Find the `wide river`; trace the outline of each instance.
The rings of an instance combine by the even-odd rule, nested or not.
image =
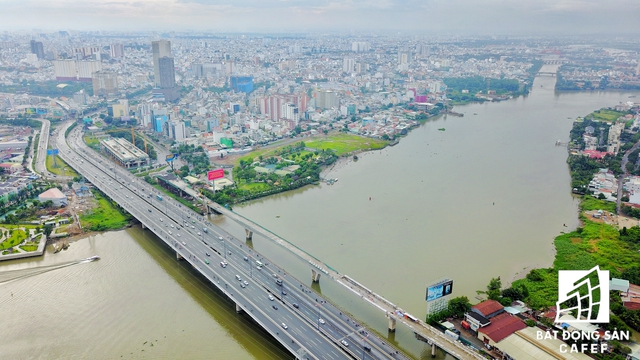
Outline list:
[[[271,230],[343,273],[351,276],[414,315],[423,319],[426,313],[425,286],[446,277],[454,280],[454,296],[466,295],[475,302],[476,291],[485,288],[490,278],[500,276],[505,284],[534,267],[549,266],[553,260],[553,237],[577,226],[577,200],[571,196],[566,147],[553,145],[558,139],[566,143],[573,119],[597,109],[627,101],[638,92],[598,92],[558,93],[553,90],[555,78],[538,77],[529,96],[498,103],[472,104],[455,108],[465,117],[438,117],[415,129],[392,148],[361,154],[357,162],[342,163],[326,173],[328,177],[340,179],[335,185],[313,186],[238,206],[234,210]],[[150,233],[137,228],[95,235],[72,243],[68,250],[38,258],[0,263],[0,305],[2,310],[0,359],[113,359],[117,358],[182,359],[272,359],[291,357],[245,316],[236,314],[232,303],[210,286]],[[387,336],[385,316],[325,276],[315,288],[380,333]],[[310,268],[295,256],[257,235],[252,246],[299,278],[310,282]],[[398,332],[387,338],[414,356],[428,358],[426,347],[399,325]],[[221,216],[211,220],[240,237],[245,231]],[[100,254],[100,261],[83,263],[76,260]]]

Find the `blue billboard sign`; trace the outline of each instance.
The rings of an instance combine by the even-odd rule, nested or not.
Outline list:
[[[427,288],[426,301],[428,302],[436,300],[440,298],[452,294],[453,282],[452,280],[448,280],[443,282],[433,285]]]
[[[47,155],[57,155],[58,153],[58,149],[47,149]]]

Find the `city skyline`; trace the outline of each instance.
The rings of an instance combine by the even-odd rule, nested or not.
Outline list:
[[[639,33],[640,26],[635,19],[640,13],[640,3],[632,0],[615,0],[606,2],[597,0],[545,0],[541,1],[459,0],[446,1],[440,0],[423,1],[413,0],[354,0],[339,2],[328,0],[309,1],[305,0],[221,0],[217,1],[199,0],[140,0],[136,1],[66,0],[52,2],[41,0],[9,0],[0,5],[0,22],[4,25],[1,30],[100,30],[123,31],[190,31],[245,32],[383,32],[396,31],[417,33],[458,34],[569,35],[601,34],[606,35]]]

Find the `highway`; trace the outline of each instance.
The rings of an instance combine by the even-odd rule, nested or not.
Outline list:
[[[108,196],[119,204],[197,269],[260,325],[268,331],[285,347],[299,358],[340,359],[349,358],[394,359],[406,359],[404,355],[349,317],[299,281],[286,273],[270,261],[246,246],[242,241],[231,236],[175,201],[157,192],[154,188],[90,149],[82,142],[80,127],[70,133],[68,142],[76,151],[70,148],[64,138],[64,134],[69,124],[62,125],[55,139],[62,158]]]

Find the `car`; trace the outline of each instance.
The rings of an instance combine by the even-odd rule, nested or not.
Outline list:
[[[297,303],[293,303],[292,306],[297,309],[299,308],[299,305]]]
[[[172,235],[172,232],[171,231],[167,232],[170,234],[168,235]]]
[[[178,237],[182,237],[181,236],[178,232],[177,235]]]
[[[161,218],[158,220],[161,222],[163,222],[163,219]]]
[[[282,322],[281,327],[286,330],[287,328],[288,330],[288,326],[284,323],[283,324]]]
[[[274,301],[275,298],[274,298],[270,293],[268,297],[270,301]]]
[[[282,295],[287,295],[287,294],[286,290],[282,290]]]
[[[245,256],[244,259],[244,261],[248,261],[249,260],[247,256]]]
[[[183,240],[182,244],[185,246],[186,246],[186,244]]]
[[[205,252],[206,256],[210,256],[211,255],[207,252]]]
[[[368,352],[371,352],[371,348],[367,346],[363,346],[363,349]]]
[[[223,262],[221,262],[220,265],[223,269],[224,268],[226,267],[226,264]]]
[[[276,305],[272,305],[272,307],[274,310],[278,310],[278,307]]]
[[[246,286],[250,284],[246,281],[245,281],[242,283]]]
[[[340,343],[346,347],[350,346],[349,345],[347,341],[343,340],[339,341],[342,342]]]
[[[243,282],[241,285],[241,288],[245,288],[246,286]]]
[[[169,226],[172,228],[174,228],[174,225],[172,224]]]
[[[210,261],[207,259],[205,259],[205,263],[208,264],[210,264]]]
[[[147,211],[151,213],[153,211],[151,209],[147,209],[149,210]]]
[[[194,229],[195,229],[195,226],[192,225],[191,228]]]
[[[198,234],[196,235],[201,236],[201,233],[199,232],[196,233]]]
[[[325,324],[325,319],[324,321],[321,317],[319,320],[320,325],[321,324]]]
[[[262,266],[258,266],[260,265],[256,266],[257,270],[262,270]]]

